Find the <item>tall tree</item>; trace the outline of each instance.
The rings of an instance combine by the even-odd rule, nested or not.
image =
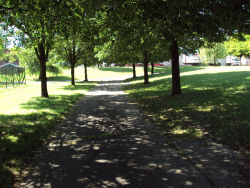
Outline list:
[[[181,93],[180,75],[179,66],[179,56],[180,50],[189,49],[190,45],[196,49],[202,45],[204,38],[210,42],[220,42],[226,39],[226,36],[234,34],[237,29],[240,32],[249,30],[249,4],[245,1],[233,1],[225,0],[221,1],[189,0],[191,1],[182,0],[178,1],[166,0],[159,0],[157,1],[139,1],[136,3],[141,11],[145,20],[154,25],[152,32],[160,33],[165,37],[165,41],[170,43],[170,49],[172,65],[172,95],[180,95]]]
[[[36,0],[24,0],[15,5],[14,9],[12,6],[7,12],[5,16],[5,23],[9,26],[13,26],[19,29],[24,32],[23,38],[25,42],[34,48],[35,52],[40,64],[41,86],[41,97],[49,97],[47,89],[46,66],[47,60],[48,62],[49,53],[52,48],[55,33],[59,31],[60,21],[67,11],[68,4],[64,1],[58,1],[42,0],[44,1]]]

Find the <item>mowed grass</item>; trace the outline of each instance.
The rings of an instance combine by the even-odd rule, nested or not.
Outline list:
[[[131,79],[127,79],[132,84],[124,86],[124,88],[134,100],[138,102],[143,112],[157,122],[162,127],[162,132],[169,141],[183,139],[193,139],[208,138],[227,145],[235,149],[250,152],[250,67],[181,67],[181,82],[183,95],[179,96],[171,96],[171,72],[170,68],[162,68],[160,74],[150,77],[150,85],[143,85],[143,78]]]
[[[129,78],[133,76],[132,71],[132,67],[104,67],[100,68],[94,67],[88,67],[88,80],[90,81],[111,80],[109,79],[116,80],[123,78]],[[71,73],[70,69],[66,69],[62,71],[62,73],[56,76],[49,74],[48,75],[48,80],[51,81],[67,81],[71,80]],[[75,68],[75,80],[82,81],[85,79],[84,68],[84,66],[79,66]],[[136,67],[136,71],[138,76],[142,76],[143,74],[143,67]],[[30,80],[37,80],[39,76],[28,76],[27,79]]]
[[[48,82],[48,89],[50,97],[49,99],[40,97],[40,82],[32,82],[25,85],[13,88],[1,88],[0,91],[0,187],[12,187],[13,179],[20,177],[20,171],[29,158],[31,153],[43,143],[50,135],[56,124],[64,118],[71,110],[74,104],[82,98],[87,91],[95,86],[96,82],[79,83],[75,86],[70,86],[70,82]]]
[[[133,76],[132,73],[132,67],[102,67],[104,68],[89,67],[88,70],[88,78],[90,81],[97,80],[110,80],[110,79],[114,80],[124,78],[129,78]],[[80,80],[84,80],[84,67],[82,66],[80,66],[75,69],[75,71],[76,79],[82,81]],[[143,75],[143,67],[137,67],[136,70],[138,75]],[[70,78],[70,70],[66,70],[62,73],[65,75],[68,75]]]

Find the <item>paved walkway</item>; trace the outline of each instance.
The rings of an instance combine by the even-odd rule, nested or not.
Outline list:
[[[235,171],[231,172],[230,164],[222,169],[217,168],[211,170],[217,171],[214,175],[210,169],[211,165],[198,166],[192,158],[192,153],[196,153],[199,161],[203,159],[204,153],[195,152],[197,149],[190,147],[190,143],[177,143],[169,145],[158,133],[158,130],[153,125],[140,115],[136,107],[123,92],[119,81],[108,81],[100,84],[77,104],[71,116],[58,125],[56,130],[57,136],[51,140],[50,144],[44,146],[26,171],[27,175],[19,187],[53,187],[57,188],[68,187],[72,188],[83,187],[137,187],[149,188],[174,187],[214,187],[218,185],[228,187],[248,187],[250,184],[246,178]],[[208,159],[204,157],[204,165]],[[212,166],[218,161],[214,160]],[[212,152],[216,151],[216,145]],[[191,152],[187,156],[185,152]],[[217,179],[212,177],[219,175]]]

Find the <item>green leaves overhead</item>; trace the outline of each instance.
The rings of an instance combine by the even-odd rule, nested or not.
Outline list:
[[[250,56],[250,35],[243,35],[243,40],[239,40],[236,38],[231,37],[228,41],[225,42],[226,50],[227,48],[227,53],[238,57],[246,56]]]

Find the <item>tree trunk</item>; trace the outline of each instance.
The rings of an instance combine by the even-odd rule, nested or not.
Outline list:
[[[83,81],[87,82],[88,80],[87,67],[87,63],[84,63],[85,76],[85,80]]]
[[[75,86],[75,73],[74,69],[75,67],[75,63],[72,62],[71,65],[71,85]]]
[[[177,95],[181,95],[182,94],[181,91],[180,76],[179,63],[179,59],[178,44],[176,40],[173,40],[170,47],[171,54],[172,68],[172,94],[173,96]]]
[[[44,97],[49,98],[47,88],[47,84],[46,69],[46,61],[42,59],[40,59],[40,68],[41,84],[41,96]]]
[[[133,78],[136,78],[136,66],[134,62],[133,65]]]
[[[48,59],[49,51],[49,46],[45,46],[45,42],[46,41],[42,40],[35,49],[36,55],[39,61],[40,65],[40,71],[41,87],[41,97],[44,97],[49,98],[48,92],[47,89],[47,85],[46,68],[46,63]]]
[[[149,84],[148,73],[148,55],[146,51],[145,50],[143,54],[144,56],[144,84]]]
[[[151,63],[151,75],[155,74],[154,73],[154,63]]]

